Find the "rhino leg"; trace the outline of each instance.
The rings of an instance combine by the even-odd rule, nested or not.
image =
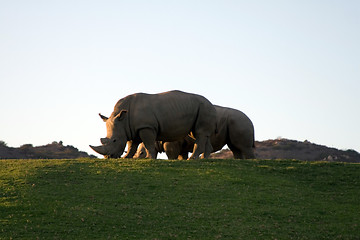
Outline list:
[[[257,158],[255,156],[254,149],[251,147],[243,150],[243,155],[245,159],[253,159]]]
[[[210,141],[208,137],[197,137],[195,142],[193,152],[189,159],[198,159],[200,154],[204,153],[203,157],[209,157],[207,156],[205,156],[209,150],[209,147],[207,143],[209,141],[210,146],[211,148],[211,144]],[[211,151],[210,150],[210,153],[207,154],[210,155]]]
[[[205,151],[203,155],[203,158],[208,158],[213,151],[213,148],[211,144],[210,138],[208,136],[205,147]]]
[[[183,151],[178,155],[178,159],[181,160],[187,160],[188,158],[188,151]]]
[[[132,158],[135,154],[137,151],[137,150],[139,143],[137,142],[131,141],[129,141],[127,142],[128,148],[127,154],[123,157],[126,158]]]
[[[156,134],[154,130],[149,128],[145,128],[140,130],[139,131],[139,135],[145,146],[146,150],[147,153],[146,158],[156,159],[157,155],[157,152],[155,148],[156,136]]]
[[[165,142],[163,145],[165,152],[169,160],[170,159],[178,159],[179,156],[181,152],[182,148],[182,141],[175,141],[173,142]]]
[[[133,158],[142,159],[146,157],[146,149],[143,143],[141,143],[138,148],[136,153],[133,157]]]
[[[166,154],[169,160],[172,160],[177,159],[179,155],[175,154],[172,152],[166,152]]]
[[[227,144],[230,149],[233,153],[235,159],[255,159],[254,149],[251,147],[249,147],[241,146],[241,149],[237,147],[230,143]]]
[[[242,152],[239,148],[235,147],[236,146],[230,143],[227,143],[227,144],[229,148],[232,152],[235,159],[244,159],[243,153]]]

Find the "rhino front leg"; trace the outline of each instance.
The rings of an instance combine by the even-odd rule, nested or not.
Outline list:
[[[132,158],[135,154],[137,150],[139,143],[137,142],[131,141],[129,141],[127,142],[128,148],[127,154],[123,157],[126,158]]]
[[[152,129],[148,128],[144,128],[139,131],[139,135],[145,146],[146,150],[147,153],[146,158],[156,159],[157,155],[157,152],[155,148],[156,132]]]

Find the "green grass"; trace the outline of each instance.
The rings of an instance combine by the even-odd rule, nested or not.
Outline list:
[[[82,159],[78,160],[0,160],[0,239],[360,239],[360,164],[326,163],[315,163],[285,160],[207,160],[173,161],[165,160]]]

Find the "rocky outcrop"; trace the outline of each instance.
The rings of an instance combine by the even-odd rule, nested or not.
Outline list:
[[[312,143],[308,141],[300,142],[300,141],[285,139],[275,139],[277,140],[256,141],[255,145],[256,147],[255,152],[256,158],[261,159],[292,159],[308,161],[318,161],[341,162],[353,162],[360,163],[360,154],[354,150],[338,150],[338,149]],[[232,153],[229,149],[225,149],[213,154],[212,153],[211,158],[233,158]]]
[[[97,158],[93,155],[90,155],[85,152],[81,151],[74,147],[70,145],[66,146],[63,145],[62,141],[58,142],[53,142],[49,144],[42,146],[37,146],[35,147],[31,144],[25,144],[17,148],[9,147],[2,141],[0,141],[0,159],[72,159],[88,157],[93,158]]]

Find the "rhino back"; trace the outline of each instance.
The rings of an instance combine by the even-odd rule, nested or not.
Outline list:
[[[133,100],[133,98],[138,94],[131,94],[133,95],[129,95],[121,99],[116,103],[114,107],[114,111],[112,113],[110,117],[114,117],[115,116],[123,110],[130,110],[130,106]]]
[[[157,133],[157,140],[164,141],[172,141],[180,139],[191,131],[198,117],[198,113],[200,105],[209,105],[209,108],[213,108],[211,104],[206,98],[198,95],[186,93],[179,91],[171,91],[166,93],[156,94],[135,94],[133,97],[130,108],[131,116],[130,122],[135,132],[143,128],[153,128]]]

